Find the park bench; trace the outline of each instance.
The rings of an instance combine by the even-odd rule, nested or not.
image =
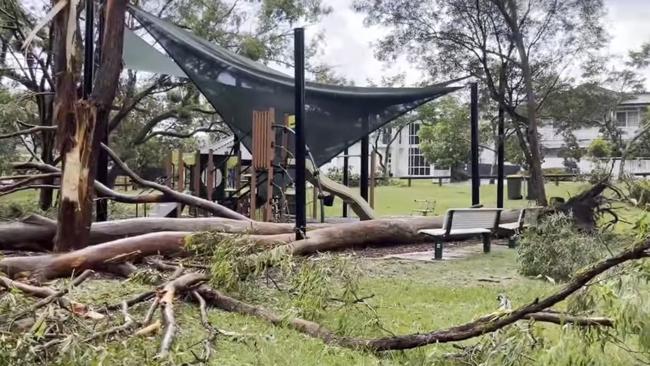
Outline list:
[[[434,259],[438,260],[442,259],[443,245],[443,241],[455,237],[476,236],[481,235],[483,242],[483,249],[485,253],[490,252],[491,238],[493,231],[497,228],[499,221],[501,209],[487,208],[472,208],[468,209],[449,209],[446,213],[442,228],[438,229],[427,229],[419,230],[419,232],[435,238],[435,250]]]
[[[498,229],[502,232],[508,233],[508,247],[512,248],[516,247],[517,238],[526,228],[537,225],[537,221],[541,208],[542,207],[530,207],[528,208],[524,208],[520,210],[517,221],[516,222],[499,224]]]

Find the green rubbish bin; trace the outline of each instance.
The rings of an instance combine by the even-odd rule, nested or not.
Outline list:
[[[507,183],[507,196],[509,200],[519,200],[523,198],[522,193],[522,187],[523,177],[519,175],[510,175],[506,177]]]

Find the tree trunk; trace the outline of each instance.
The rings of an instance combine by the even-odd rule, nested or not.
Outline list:
[[[50,254],[37,256],[9,257],[0,260],[0,271],[11,277],[32,277],[40,280],[44,280],[62,277],[88,269],[101,270],[107,270],[107,267],[153,255],[170,255],[182,252],[185,244],[185,238],[190,232],[162,232],[142,235],[135,237],[121,239],[60,254]]]
[[[372,245],[395,245],[429,241],[432,239],[422,234],[418,234],[419,230],[425,229],[442,228],[444,217],[438,216],[436,217],[428,217],[384,219],[371,220],[340,224],[308,232],[306,239],[295,241],[275,249],[276,252],[297,255],[307,255],[322,251],[338,250],[342,249]],[[508,211],[501,214],[501,222],[515,222],[518,216],[518,211]]]
[[[133,236],[156,232],[169,231],[185,231],[192,232],[211,231],[238,234],[265,235],[294,234],[294,225],[287,223],[272,223],[252,221],[245,221],[214,217],[202,218],[160,218],[146,217],[93,223],[90,230],[89,244],[96,244]],[[0,249],[7,250],[28,249],[37,250],[48,250],[52,248],[52,241],[56,232],[56,221],[37,215],[31,215],[19,221],[0,224]],[[331,226],[328,224],[308,224],[308,230],[312,230]]]
[[[64,51],[62,56],[64,72],[62,82],[58,82],[55,98],[55,115],[59,128],[58,135],[63,164],[57,232],[55,239],[54,250],[59,252],[86,246],[88,242],[92,212],[92,202],[95,166],[99,150],[99,143],[105,132],[109,109],[115,96],[120,72],[123,43],[124,22],[126,7],[126,0],[114,0],[106,3],[105,18],[105,31],[101,46],[102,60],[95,79],[93,92],[88,100],[78,100],[73,106],[71,102],[76,99],[74,74],[65,62],[77,62],[66,58],[66,47],[65,38],[54,37],[54,48]],[[65,35],[66,30],[65,23],[58,24],[55,20],[55,34]],[[77,16],[69,13],[69,6],[56,17],[67,21],[68,16]],[[60,62],[56,68],[62,69]]]
[[[539,145],[537,121],[536,111],[537,107],[528,55],[518,23],[517,10],[517,4],[512,0],[507,0],[510,11],[510,17],[504,13],[512,33],[513,41],[519,54],[520,64],[525,85],[528,123],[526,134],[530,151],[530,158],[529,167],[531,178],[531,187],[533,190],[538,204],[542,206],[547,206],[547,202],[544,181],[543,172],[541,166],[541,150]]]
[[[81,163],[81,148],[80,144],[86,141],[85,145],[90,145],[87,139],[87,125],[79,125],[75,114],[77,95],[76,85],[77,79],[75,71],[78,63],[74,49],[68,49],[67,40],[67,30],[69,18],[77,15],[71,12],[69,4],[54,18],[52,27],[53,59],[53,67],[56,86],[53,105],[53,118],[58,125],[57,138],[60,152],[63,157],[63,164],[64,172],[61,178],[61,199],[59,205],[59,217],[54,251],[65,251],[83,244],[87,241],[87,234],[90,222],[90,210],[87,206],[90,202],[87,189],[79,186],[83,167]]]
[[[146,234],[119,239],[61,254],[54,254],[20,257],[10,257],[0,260],[0,270],[11,277],[28,276],[40,279],[49,279],[68,275],[74,271],[89,269],[103,270],[108,264],[113,265],[139,259],[143,257],[156,254],[169,255],[182,251],[185,243],[185,237],[197,231],[220,228],[227,233],[270,233],[266,236],[252,235],[251,239],[263,249],[272,248],[274,255],[308,255],[320,252],[375,245],[395,245],[426,241],[431,239],[417,232],[421,229],[441,228],[443,217],[420,217],[416,218],[371,220],[336,225],[308,231],[306,239],[295,241],[295,233],[282,233],[293,225],[257,222],[253,224],[236,220],[218,219],[217,225],[208,226],[215,222],[214,218],[193,219],[158,219],[159,223],[173,223],[176,228],[189,228],[189,230],[150,232],[161,228],[150,222],[148,228],[143,226],[144,219],[123,220],[121,231],[127,235],[139,230]],[[97,223],[97,237],[101,239],[116,235],[118,224],[107,222]],[[502,222],[512,222],[519,216],[514,211],[503,214]],[[42,239],[46,236],[54,223],[49,223],[46,219],[40,233]],[[15,225],[9,228],[15,232],[21,229],[20,225]],[[0,238],[6,237],[0,229]]]

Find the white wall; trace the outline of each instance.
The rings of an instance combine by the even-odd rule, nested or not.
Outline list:
[[[402,135],[401,141],[398,137],[390,146],[391,158],[390,168],[393,177],[404,177],[409,175],[409,156],[408,133],[408,128],[401,131]],[[361,148],[361,143],[356,143],[348,148],[349,164],[352,173],[359,174],[361,162],[359,157]],[[321,167],[321,171],[325,173],[330,169],[335,167],[343,170],[343,164],[344,158],[342,153]],[[431,176],[446,176],[450,175],[449,169],[435,169],[435,164],[430,164],[430,170]],[[382,155],[385,154],[385,145],[379,144],[379,150]],[[376,170],[380,170],[379,158],[377,155],[377,163]],[[368,164],[370,167],[370,157]],[[372,146],[369,148],[372,150]]]

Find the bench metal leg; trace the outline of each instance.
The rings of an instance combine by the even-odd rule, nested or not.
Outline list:
[[[484,234],[482,234],[483,244],[483,249],[484,253],[489,253],[491,248],[491,235],[488,233]]]
[[[436,239],[435,243],[434,254],[434,260],[442,260],[443,256],[443,241],[440,239]]]
[[[515,235],[508,237],[508,248],[515,249],[517,245],[517,236]]]

